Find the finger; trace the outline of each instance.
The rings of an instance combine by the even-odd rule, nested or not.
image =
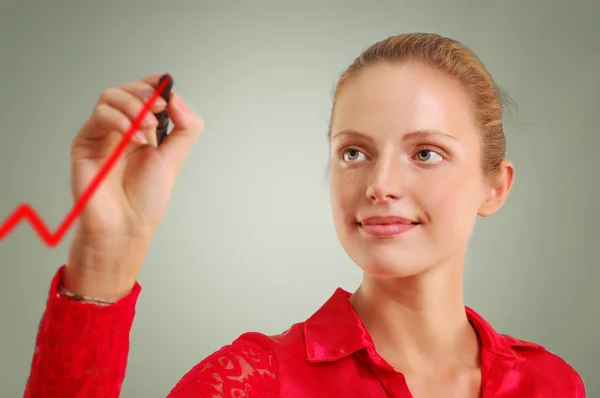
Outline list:
[[[145,105],[143,99],[145,93],[142,91],[137,95],[120,87],[118,88],[109,88],[103,91],[99,99],[99,103],[105,103],[119,110],[129,117],[133,121],[143,109]],[[142,125],[147,126],[156,125],[156,118],[151,115],[147,115]],[[163,108],[167,105],[162,98],[158,97],[156,100]],[[129,85],[128,90],[137,89]],[[136,88],[139,90],[143,90],[143,88]]]
[[[204,122],[186,105],[181,96],[173,91],[169,107],[169,116],[173,123],[173,129],[162,144],[158,148],[163,154],[174,168],[178,174],[193,144],[204,128]]]
[[[152,85],[144,82],[137,81],[122,85],[120,88],[125,91],[133,95],[139,99],[145,104],[149,101],[156,90]],[[154,113],[158,113],[164,110],[167,105],[165,101],[162,97],[157,97],[153,104],[150,108],[150,112]]]
[[[123,135],[127,133],[131,127],[131,121],[126,115],[117,109],[105,103],[99,103],[96,107],[90,119],[89,119],[87,128],[82,129],[82,137],[92,139],[101,137],[105,135],[109,132],[117,132]],[[136,132],[133,137],[134,141],[139,144],[147,144],[148,140],[144,134],[140,132]]]
[[[145,83],[151,85],[151,86],[156,88],[159,84],[160,79],[164,74],[162,73],[160,74],[151,74],[142,78],[137,80],[139,82]]]
[[[119,88],[109,88],[103,92],[100,98],[100,103],[104,103],[120,111],[130,120],[130,125],[135,120],[144,107],[142,100],[129,92]],[[155,135],[155,131],[158,124],[158,121],[152,112],[146,112],[138,129],[140,131],[144,134],[151,145],[156,146],[157,144]]]

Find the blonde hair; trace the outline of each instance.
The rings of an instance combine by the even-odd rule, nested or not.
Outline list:
[[[453,39],[430,33],[414,33],[393,36],[372,45],[356,58],[353,62],[343,73],[336,84],[329,127],[329,135],[335,111],[335,106],[341,92],[342,88],[369,66],[386,62],[394,63],[401,62],[420,62],[438,69],[459,80],[466,89],[466,93],[473,107],[474,115],[482,136],[482,157],[481,162],[484,174],[489,177],[499,170],[501,163],[504,159],[506,148],[506,142],[502,124],[503,110],[501,93],[487,69],[481,61],[470,49]]]

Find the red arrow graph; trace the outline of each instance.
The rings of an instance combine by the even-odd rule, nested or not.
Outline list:
[[[144,117],[169,83],[169,79],[164,79],[138,114],[132,124],[115,149],[92,181],[56,230],[53,232],[48,228],[32,206],[27,203],[20,204],[6,219],[0,226],[0,242],[17,226],[20,221],[25,220],[29,221],[34,229],[47,246],[52,247],[56,246],[62,239],[81,212],[87,203],[124,151],[128,143],[140,126]]]

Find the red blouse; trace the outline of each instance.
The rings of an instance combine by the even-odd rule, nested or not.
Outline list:
[[[267,397],[304,398],[360,397],[379,398],[388,397],[407,398],[412,397],[402,374],[394,370],[375,350],[373,342],[349,302],[350,293],[338,288],[329,300],[307,320],[296,324],[282,334],[270,336],[254,332],[246,333],[201,361],[187,373],[169,393],[168,398],[199,397]],[[52,281],[47,306],[41,322],[24,398],[52,398],[56,397],[115,398],[119,396],[125,375],[129,344],[129,333],[134,317],[136,303],[141,287],[137,284],[130,294],[115,304],[106,307],[84,304],[60,297],[57,293],[64,267],[60,267]],[[539,397],[582,398],[586,396],[583,381],[575,370],[563,360],[538,345],[499,334],[480,316],[469,307],[466,312],[482,343],[482,398]]]

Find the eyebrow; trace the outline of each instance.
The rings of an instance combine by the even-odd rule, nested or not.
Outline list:
[[[418,140],[435,136],[447,137],[456,140],[456,137],[438,130],[421,129],[407,133],[403,135],[403,141],[411,141]],[[354,130],[346,129],[335,133],[331,137],[332,140],[337,137],[345,137],[360,138],[372,142],[373,138],[366,134]]]

